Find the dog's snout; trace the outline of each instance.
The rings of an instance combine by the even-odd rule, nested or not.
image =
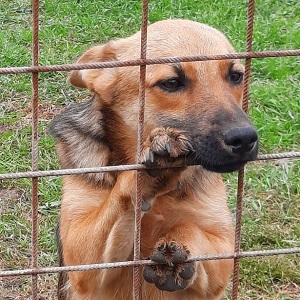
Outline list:
[[[256,130],[252,127],[238,127],[236,128],[232,128],[225,132],[224,137],[224,141],[226,145],[230,147],[233,153],[240,154],[251,151],[257,143],[258,137]]]

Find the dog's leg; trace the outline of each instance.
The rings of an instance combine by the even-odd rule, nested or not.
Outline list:
[[[118,175],[117,180],[114,186],[111,190],[105,190],[96,187],[84,181],[79,177],[65,176],[63,180],[64,193],[61,212],[60,231],[60,237],[62,242],[63,260],[65,265],[93,264],[97,263],[132,260],[134,229],[134,206],[136,179],[136,171],[125,171]],[[117,277],[121,277],[128,271],[123,268],[118,269],[81,271],[68,273],[70,282],[74,295],[74,299],[93,299],[100,289],[102,294]],[[158,179],[149,176],[143,172],[143,194],[145,190],[148,196],[149,187]]]
[[[229,278],[232,268],[232,260],[211,260],[203,262],[185,262],[191,257],[195,255],[232,252],[232,247],[230,242],[219,238],[202,230],[193,223],[186,223],[177,225],[158,241],[150,258],[161,265],[150,266],[144,267],[144,277],[147,282],[155,284],[160,290],[175,291],[190,288],[193,292],[198,294],[199,299],[219,299],[228,283],[224,278]],[[229,276],[224,276],[225,272]]]
[[[124,261],[132,259],[134,220],[134,205],[136,178],[136,171],[127,171],[118,175],[116,183],[111,190],[98,189],[77,177],[65,176],[64,181],[64,195],[61,213],[61,237],[63,248],[64,264],[69,265],[88,264],[105,262]],[[183,133],[174,129],[155,129],[146,141],[142,157],[147,166],[153,154],[158,167],[164,167],[176,164],[180,165],[185,154],[190,151],[190,145]],[[75,299],[94,299],[101,289],[102,296],[115,279],[124,277],[124,269],[116,269],[112,270],[96,270],[81,272],[72,272],[68,273]],[[159,170],[156,177],[148,176],[145,171],[142,175],[143,189],[143,199],[150,200],[161,194],[176,188],[179,173],[177,168],[176,172]]]
[[[70,299],[68,296],[68,290],[67,286],[68,282],[68,276],[66,272],[60,272],[58,275],[57,297],[58,299],[59,300],[65,300]],[[59,258],[59,266],[64,266],[62,248],[60,236],[60,223],[58,223],[56,229],[56,242],[58,250]]]
[[[110,190],[106,190],[98,189],[76,177],[66,176],[64,179],[64,194],[61,213],[61,225],[60,234],[62,243],[63,257],[65,265],[91,264],[96,263],[130,260],[132,251],[133,227],[134,214],[133,211],[133,202],[135,191],[136,171],[128,171],[120,174],[114,187]],[[104,284],[110,278],[107,278],[101,283],[102,275],[106,273],[98,270],[93,270],[82,272],[69,272],[68,274],[72,288],[75,293],[74,299],[92,299],[95,287],[99,287]],[[117,276],[116,272],[111,273]],[[119,273],[123,269],[118,269]]]
[[[185,289],[193,290],[193,295],[197,294],[198,299],[218,299],[223,292],[225,288],[232,269],[232,261],[228,260],[224,260],[201,262],[187,262],[187,259],[195,255],[232,252],[232,235],[230,230],[224,233],[224,239],[220,240],[220,235],[216,236],[199,227],[196,222],[191,222],[187,220],[176,225],[163,236],[157,243],[150,257],[154,261],[161,265],[144,267],[144,276],[145,280],[156,285],[158,289],[169,291],[177,291]],[[171,128],[157,128],[151,132],[144,145],[143,159],[143,163],[149,166],[153,166],[166,167],[166,166],[179,167],[183,165],[185,156],[188,152],[193,150],[189,142],[189,138],[181,131]],[[156,169],[156,170],[148,172],[151,177],[153,175],[160,176],[166,172],[164,169]],[[178,178],[172,175],[171,168],[166,175],[166,179],[170,182]],[[186,195],[187,198],[195,197],[192,192],[191,195]],[[175,172],[180,169],[175,168]],[[229,276],[224,276],[225,272]]]

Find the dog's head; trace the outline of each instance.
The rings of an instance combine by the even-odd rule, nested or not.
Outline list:
[[[240,168],[248,161],[253,160],[257,157],[258,142],[257,132],[248,118],[241,108],[244,68],[239,59],[198,62],[190,62],[147,66],[146,85],[145,135],[157,127],[171,127],[185,131],[190,138],[194,150],[186,158],[189,164],[200,164],[208,170],[219,172],[230,172]],[[115,115],[112,120],[117,119],[127,127],[126,137],[136,135],[137,126],[139,87],[139,67],[120,67],[114,68],[73,71],[69,77],[69,82],[75,86],[88,89],[95,94],[101,110],[106,111],[108,107],[111,114]],[[148,26],[148,34],[147,57],[152,58],[233,53],[235,51],[224,35],[215,29],[200,23],[184,20],[165,20]],[[82,63],[98,62],[102,61],[136,59],[140,54],[140,32],[128,38],[112,41],[107,44],[94,47],[83,54],[77,62]]]

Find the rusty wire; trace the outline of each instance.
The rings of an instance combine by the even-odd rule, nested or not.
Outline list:
[[[58,65],[36,66],[14,67],[8,67],[0,68],[0,75],[2,74],[6,75],[13,74],[27,73],[38,72],[46,72],[78,70],[86,69],[109,68],[121,67],[136,66],[145,65],[166,64],[171,63],[190,62],[199,61],[222,60],[238,59],[255,58],[266,58],[287,57],[300,56],[300,49],[293,50],[285,50],[242,52],[226,54],[202,55],[181,56],[177,57],[152,58],[142,59],[137,59],[122,61],[110,61],[93,63],[79,64],[66,64]]]
[[[237,196],[236,213],[235,236],[235,241],[234,250],[236,254],[240,252],[242,228],[242,218],[243,204],[244,182],[244,176],[245,172],[243,167],[238,173],[238,181]],[[255,0],[249,0],[248,7],[247,27],[246,46],[246,52],[252,52],[253,30],[254,18]],[[248,114],[249,92],[250,81],[251,65],[251,57],[247,57],[245,61],[245,73],[243,95],[242,107],[244,112]],[[234,260],[233,281],[232,294],[232,300],[237,300],[238,296],[239,279],[240,263],[240,258],[236,257]]]
[[[36,171],[20,172],[6,173],[0,174],[0,180],[14,179],[25,178],[44,177],[53,176],[74,175],[91,173],[110,172],[120,171],[141,170],[145,170],[150,168],[140,164],[134,164],[130,165],[107,166],[101,167],[92,167],[88,168],[68,169],[50,170],[42,171],[43,170]],[[284,153],[263,154],[258,156],[257,161],[263,160],[286,159],[300,159],[300,152],[282,152]]]
[[[142,171],[137,171],[136,192],[135,210],[134,235],[134,261],[140,260],[141,248],[141,217],[142,195],[142,187],[143,183],[142,178]],[[146,65],[140,65],[140,71],[139,94],[139,107],[138,128],[137,151],[137,164],[140,160],[140,155],[141,155],[144,138],[144,122],[145,100],[145,91],[146,69]],[[148,0],[142,0],[142,11],[141,34],[141,43],[140,56],[141,60],[145,60],[147,53],[147,34],[148,12]],[[141,266],[133,266],[133,300],[140,300],[142,281]]]
[[[38,146],[38,114],[39,92],[39,72],[33,72],[32,75],[32,152],[32,171],[38,171],[38,157],[39,153]],[[38,269],[38,201],[38,177],[32,177],[32,203],[31,207],[32,211],[31,233],[31,241],[32,253],[31,264],[34,269]],[[32,62],[35,67],[39,65],[39,0],[34,0],[32,7],[33,34],[32,43]],[[38,300],[38,281],[37,274],[32,274],[32,300]]]
[[[0,271],[0,277],[22,276],[26,276],[34,274],[45,274],[52,273],[81,271],[109,269],[116,268],[138,266],[155,265],[159,264],[149,260],[139,260],[135,261],[113,262],[106,263],[83,265],[70,266],[56,267],[47,267],[36,269],[11,270],[5,271]],[[300,247],[294,247],[296,248],[274,249],[268,250],[246,251],[242,251],[238,253],[229,253],[219,254],[205,255],[194,257],[189,258],[186,262],[199,261],[218,260],[225,259],[246,258],[259,257],[272,256],[292,254],[300,254]]]
[[[151,261],[140,259],[140,241],[142,188],[141,172],[147,167],[138,164],[144,133],[145,84],[146,65],[159,64],[200,61],[234,59],[245,59],[245,81],[243,101],[243,111],[248,112],[249,89],[251,58],[258,58],[300,56],[300,49],[292,50],[261,51],[257,52],[252,51],[252,43],[255,0],[249,0],[248,7],[248,19],[246,45],[246,51],[237,53],[210,55],[200,55],[177,57],[169,57],[150,59],[146,58],[148,10],[148,0],[143,0],[141,34],[141,54],[139,59],[81,64],[70,64],[39,66],[39,0],[33,0],[32,5],[33,34],[32,51],[32,66],[0,68],[0,74],[32,73],[32,171],[15,173],[0,174],[0,180],[24,178],[32,178],[32,242],[31,269],[0,271],[0,277],[27,275],[32,276],[32,299],[38,300],[37,274],[55,273],[65,271],[78,271],[127,267],[133,267],[133,300],[140,299],[141,276],[140,272],[141,266],[156,264]],[[38,132],[39,72],[65,71],[85,69],[106,68],[124,67],[126,66],[140,66],[140,101],[139,120],[136,164],[130,165],[113,166],[77,169],[70,169],[42,171],[38,170]],[[99,172],[109,172],[117,171],[137,170],[135,217],[134,256],[133,261],[62,267],[38,268],[38,262],[38,177],[57,176]],[[233,253],[218,255],[207,255],[189,258],[189,261],[200,261],[222,259],[234,259],[234,271],[232,295],[233,300],[238,299],[239,268],[240,258],[290,254],[300,254],[300,248],[295,248],[251,251],[240,251],[243,201],[244,177],[244,169],[239,171],[238,182],[238,191],[236,213],[235,245]],[[285,159],[300,158],[300,152],[287,152],[285,153],[278,153],[259,155],[257,160]]]

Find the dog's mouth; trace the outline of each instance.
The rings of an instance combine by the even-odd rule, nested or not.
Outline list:
[[[186,158],[187,165],[200,165],[205,169],[212,172],[221,173],[229,173],[240,170],[241,169],[247,164],[247,162],[255,160],[255,157],[247,159],[237,160],[229,162],[223,162],[217,161],[213,161],[205,160],[202,156],[202,159],[194,159],[196,158],[192,154]]]
[[[203,163],[201,164],[206,170],[219,173],[228,173],[232,172],[237,171],[243,168],[247,162],[236,162],[232,163],[222,164],[217,164]]]

